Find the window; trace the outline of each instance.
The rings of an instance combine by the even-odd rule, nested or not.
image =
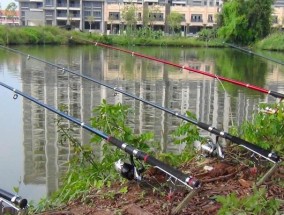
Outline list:
[[[200,14],[192,14],[191,17],[191,22],[203,22],[202,15]]]
[[[208,16],[208,22],[211,22],[209,23],[213,22],[213,15],[211,14],[209,15]]]
[[[94,11],[93,14],[95,18],[101,18],[101,11]]]
[[[53,6],[53,0],[46,0],[45,3],[46,6]]]
[[[273,24],[277,24],[278,22],[278,17],[277,16],[273,16],[272,18],[272,22]]]
[[[119,20],[120,18],[120,13],[118,12],[109,12],[109,20]]]
[[[84,11],[84,15],[85,17],[90,16],[91,16],[91,12],[89,11]]]

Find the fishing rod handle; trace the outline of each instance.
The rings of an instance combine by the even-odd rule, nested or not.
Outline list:
[[[278,156],[275,152],[266,150],[245,140],[238,137],[227,134],[226,134],[228,137],[228,139],[253,152],[267,159],[268,160],[273,161],[271,162],[276,163],[280,161],[280,156]]]
[[[257,154],[274,163],[276,163],[280,161],[280,157],[274,152],[271,152],[264,149],[260,147],[245,140],[238,137],[232,135],[223,131],[221,131],[213,127],[201,122],[198,122],[197,125],[201,128],[218,136],[220,136],[231,141],[232,142],[237,144]]]
[[[284,99],[284,94],[274,91],[269,91],[269,94],[277,98]]]
[[[128,154],[132,155],[138,159],[143,161],[159,169],[165,173],[178,180],[192,189],[194,189],[200,187],[200,181],[191,176],[189,176],[176,169],[169,165],[137,149],[136,149],[132,146],[127,144],[122,141],[110,136],[107,140],[109,142],[128,153]]]
[[[8,192],[2,189],[0,189],[0,197],[10,202],[14,203],[14,204],[22,209],[26,208],[26,207],[28,203],[27,199],[25,199],[21,197]]]

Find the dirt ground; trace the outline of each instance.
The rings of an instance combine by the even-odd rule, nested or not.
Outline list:
[[[105,188],[102,190],[91,190],[87,197],[70,203],[62,208],[40,214],[43,215],[112,215],[116,214],[137,215],[158,215],[173,214],[178,204],[186,197],[189,192],[183,188],[179,188],[174,191],[173,188],[169,189],[169,187],[164,191],[158,191],[151,186],[140,184],[134,181],[129,181],[122,185],[115,182],[110,188]],[[270,167],[263,168],[268,161],[265,161],[256,167],[247,166],[240,162],[222,161],[215,159],[192,160],[179,168],[184,172],[194,176],[202,181],[202,186],[198,189],[194,195],[177,214],[193,214],[197,215],[208,214],[212,215],[216,214],[221,206],[214,198],[218,195],[226,195],[235,192],[239,198],[249,195],[253,190],[253,186]],[[280,164],[271,177],[264,182],[261,186],[267,189],[266,199],[274,198],[284,201],[284,166]],[[164,184],[166,177],[155,169],[150,167],[145,174],[145,178],[153,184]],[[127,192],[120,192],[122,187],[127,187]],[[282,204],[280,214],[284,213],[284,205]]]

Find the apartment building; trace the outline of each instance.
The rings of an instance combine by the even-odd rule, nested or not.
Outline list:
[[[284,0],[276,0],[274,6],[273,21],[272,20],[273,24],[273,27],[279,28],[283,28],[284,24]]]
[[[182,30],[185,32],[195,32],[204,27],[211,27],[216,24],[215,15],[218,13],[222,0],[139,0],[68,0],[18,0],[20,13],[20,25],[27,26],[44,25],[63,26],[70,25],[75,28],[82,30],[88,30],[97,31],[103,33],[121,33],[124,29],[126,24],[121,15],[122,11],[130,4],[134,4],[136,9],[137,27],[143,26],[143,16],[146,10],[152,18],[151,23],[146,23],[156,29],[160,29],[167,32],[167,25],[166,20],[171,11],[176,11],[183,14],[184,18],[182,25]]]
[[[43,25],[62,26],[62,27],[69,26],[84,31],[94,31],[106,34],[121,34],[125,29],[126,22],[122,17],[122,12],[126,10],[131,4],[135,6],[136,20],[136,27],[138,28],[144,25],[150,26],[157,31],[159,29],[168,34],[169,30],[169,26],[167,22],[167,18],[172,11],[183,14],[183,20],[181,24],[183,35],[194,34],[204,28],[212,28],[217,22],[216,17],[222,6],[223,0],[16,0],[19,2],[20,18],[20,25],[27,26]],[[284,21],[284,0],[276,0],[274,7],[274,19],[273,23],[274,27],[283,27]],[[150,17],[146,23],[144,19],[145,16]]]

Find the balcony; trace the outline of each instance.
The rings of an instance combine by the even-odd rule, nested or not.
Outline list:
[[[67,8],[67,3],[59,3],[58,2],[57,7],[66,8]]]
[[[182,1],[176,0],[178,1],[172,1],[172,4],[175,5],[186,5],[186,1]]]
[[[75,8],[80,9],[80,3],[70,3],[69,5],[70,9]]]
[[[144,0],[144,2],[154,3],[158,3],[158,0]]]
[[[203,19],[197,19],[191,18],[191,20],[189,21],[196,23],[204,22],[203,21]]]

